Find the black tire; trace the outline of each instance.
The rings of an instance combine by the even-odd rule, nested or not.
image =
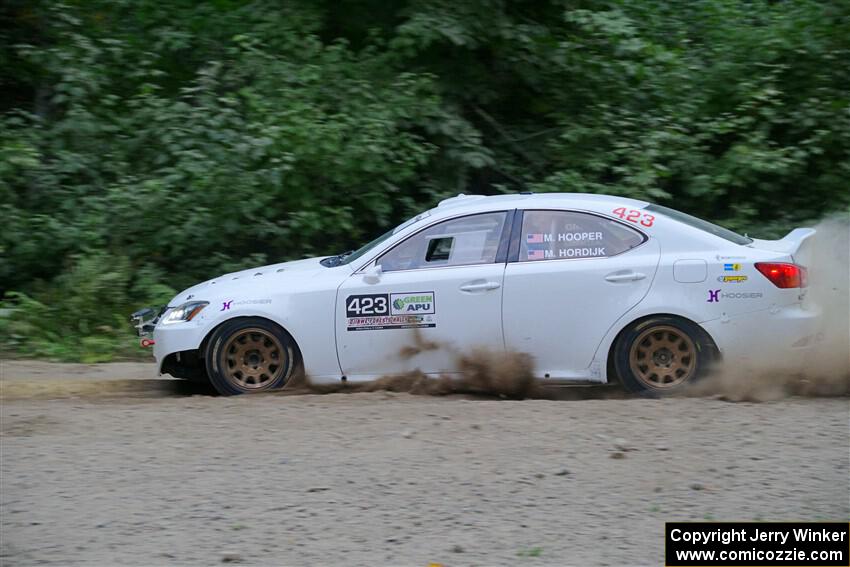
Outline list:
[[[615,372],[623,386],[629,391],[648,396],[661,396],[679,392],[694,382],[705,376],[716,357],[716,350],[712,341],[698,325],[685,319],[671,316],[659,316],[637,321],[622,331],[614,346],[613,359]]]
[[[289,334],[276,324],[266,319],[255,317],[235,318],[223,324],[215,330],[208,341],[205,351],[206,368],[211,385],[222,395],[233,395],[264,392],[281,388],[288,384],[298,365],[298,351],[294,341]]]

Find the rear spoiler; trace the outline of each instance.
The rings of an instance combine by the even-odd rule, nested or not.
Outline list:
[[[788,254],[792,256],[796,262],[801,262],[800,256],[806,255],[802,249],[805,242],[815,235],[816,230],[812,228],[797,228],[788,233],[786,236],[778,240],[767,240],[753,239],[752,247]]]

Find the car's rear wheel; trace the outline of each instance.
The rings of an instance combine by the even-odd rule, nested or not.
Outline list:
[[[615,346],[614,359],[615,370],[625,388],[631,391],[652,395],[663,395],[679,391],[705,374],[714,356],[713,344],[702,329],[692,322],[675,317],[659,316],[637,322],[622,332]]]
[[[214,332],[209,341],[206,351],[206,360],[209,378],[213,387],[222,395],[231,395],[261,392],[281,388],[287,384],[296,365],[296,350],[294,342],[288,334],[275,324],[262,318],[240,318],[224,323]]]

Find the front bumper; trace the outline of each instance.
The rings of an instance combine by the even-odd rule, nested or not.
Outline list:
[[[153,347],[153,356],[157,363],[157,371],[160,375],[163,370],[163,363],[169,355],[186,351],[198,349],[203,336],[202,330],[197,322],[190,321],[168,325],[159,323],[168,310],[168,306],[143,308],[131,315],[130,319],[140,339],[140,346],[144,348]]]
[[[153,346],[153,353],[158,365],[158,371],[161,372],[163,361],[171,354],[198,349],[204,337],[204,328],[192,321],[168,325],[157,325],[153,333],[153,338],[156,342]]]

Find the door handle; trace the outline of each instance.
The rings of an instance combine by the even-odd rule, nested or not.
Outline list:
[[[471,283],[463,284],[458,288],[462,291],[470,292],[483,291],[487,291],[496,289],[502,286],[497,282],[487,281],[489,282]]]
[[[637,281],[646,278],[646,275],[639,272],[629,271],[627,272],[618,272],[610,274],[605,277],[605,280],[611,282],[622,282]]]

